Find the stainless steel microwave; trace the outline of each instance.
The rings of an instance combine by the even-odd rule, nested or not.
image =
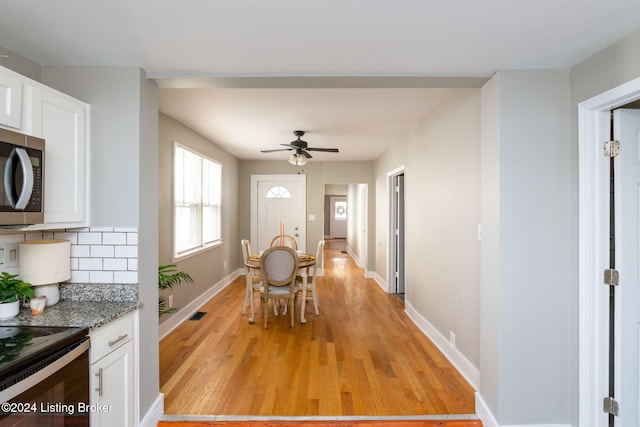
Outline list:
[[[0,178],[2,182],[0,186],[0,227],[18,227],[24,225],[39,224],[44,222],[44,156],[45,140],[4,129],[0,129]]]

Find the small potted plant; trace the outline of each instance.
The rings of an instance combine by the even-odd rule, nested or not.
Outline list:
[[[7,272],[2,272],[0,275],[0,319],[6,319],[18,315],[20,302],[25,299],[34,297],[35,293],[31,284],[23,281],[17,278],[17,274],[11,274]]]
[[[175,286],[179,285],[182,283],[193,283],[192,277],[186,272],[177,270],[175,264],[164,265],[159,266],[159,276],[158,283],[160,291],[171,289]],[[179,309],[174,307],[170,308],[168,306],[168,302],[165,296],[159,295],[158,312],[159,316],[176,312]]]

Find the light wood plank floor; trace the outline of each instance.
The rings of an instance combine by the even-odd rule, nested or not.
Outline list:
[[[389,416],[475,413],[473,388],[465,381],[435,347],[405,315],[403,303],[394,296],[384,293],[374,281],[363,277],[363,272],[336,246],[328,243],[325,252],[325,275],[317,279],[320,315],[316,316],[310,303],[306,307],[307,325],[300,324],[297,312],[295,327],[291,329],[289,316],[275,317],[271,309],[267,329],[263,328],[261,317],[257,315],[255,324],[249,324],[241,311],[244,293],[244,276],[240,277],[200,309],[208,313],[200,321],[186,321],[160,342],[160,379],[166,414],[274,416]]]

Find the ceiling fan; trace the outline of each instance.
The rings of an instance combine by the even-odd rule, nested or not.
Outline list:
[[[297,139],[287,144],[279,144],[289,148],[266,150],[261,150],[262,153],[266,153],[282,151],[295,151],[288,161],[292,164],[297,165],[305,165],[309,159],[313,157],[308,151],[329,152],[337,153],[340,151],[336,148],[324,148],[308,147],[308,143],[300,138],[306,133],[300,130],[297,130],[293,132]]]

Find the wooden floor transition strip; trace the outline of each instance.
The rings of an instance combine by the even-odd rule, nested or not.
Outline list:
[[[206,416],[193,416],[165,415],[162,420],[158,423],[158,427],[285,427],[293,426],[298,427],[317,427],[321,426],[344,427],[482,427],[481,421],[474,415],[463,414],[462,415],[428,416],[376,417],[268,417]]]

